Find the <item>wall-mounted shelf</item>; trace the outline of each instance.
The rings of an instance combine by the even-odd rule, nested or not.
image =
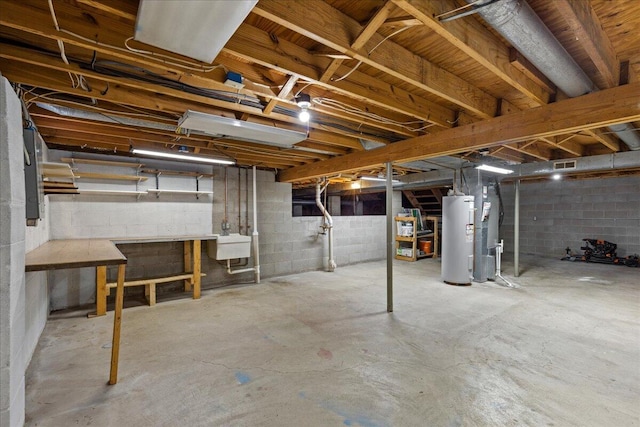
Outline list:
[[[181,194],[202,195],[211,195],[214,193],[211,191],[201,191],[179,190],[157,189],[149,189],[148,192],[151,193],[155,193],[159,195],[163,193],[174,194]]]
[[[83,195],[81,194],[92,195],[109,195],[113,196],[122,195],[126,195],[140,197],[148,194],[148,191],[144,191],[112,190],[89,189],[79,189],[77,194]]]
[[[41,173],[44,179],[55,178],[64,178],[73,179],[75,176],[73,171],[68,164],[63,163],[43,162],[41,166]]]
[[[116,180],[132,181],[139,182],[145,181],[149,178],[135,175],[130,175],[110,174],[90,172],[84,172],[74,171],[74,179],[93,179]]]
[[[155,169],[144,169],[140,172],[147,174],[162,175],[174,175],[194,177],[201,178],[213,178],[215,174],[186,171],[163,170]]]
[[[169,194],[188,194],[195,195],[198,200],[201,195],[212,195],[213,191],[200,191],[200,179],[205,178],[213,178],[215,174],[210,174],[191,171],[181,171],[152,169],[145,169],[141,172],[155,175],[156,189],[149,189],[149,193],[155,193],[158,199],[162,193]],[[195,190],[182,190],[160,189],[160,175],[168,175],[190,177],[195,178]]]
[[[100,165],[118,167],[128,167],[140,169],[146,165],[139,163],[135,163],[115,161],[90,159],[62,157],[60,160],[63,162],[68,163],[72,165],[76,163],[81,164],[85,164]]]

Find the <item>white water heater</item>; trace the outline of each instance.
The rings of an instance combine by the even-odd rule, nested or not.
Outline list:
[[[441,269],[442,279],[447,283],[457,285],[470,285],[473,278],[474,261],[473,257],[474,241],[474,196],[446,196],[442,198],[443,206],[443,215]]]

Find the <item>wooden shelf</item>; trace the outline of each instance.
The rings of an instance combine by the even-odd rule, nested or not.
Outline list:
[[[201,191],[179,190],[157,189],[149,189],[148,192],[151,193],[162,194],[160,193],[181,194],[202,195],[212,195],[214,191]]]
[[[122,167],[141,168],[145,164],[114,161],[104,160],[99,160],[89,159],[62,157],[60,160],[67,163],[72,164],[76,163],[83,164],[101,165],[117,167]]]
[[[411,223],[412,229],[412,235],[410,236],[396,235],[395,242],[396,253],[395,258],[400,260],[409,261],[415,261],[422,258],[429,257],[437,258],[438,246],[438,223],[439,219],[437,217],[429,216],[423,217],[424,220],[433,222],[432,231],[433,232],[420,234],[417,230],[417,218],[412,216],[404,217],[398,216],[394,218],[397,224],[399,222]],[[432,252],[419,254],[418,242],[421,240],[428,240],[432,242]],[[402,249],[410,249],[411,253],[411,256],[402,255],[397,252]],[[410,248],[407,243],[411,244]]]
[[[79,189],[77,194],[81,194],[106,195],[134,195],[140,197],[149,193],[146,191],[139,191],[117,190],[113,190],[91,189]]]
[[[62,163],[43,162],[41,165],[41,173],[44,178],[66,178],[73,179],[75,176],[73,171],[68,164]]]
[[[149,177],[145,177],[133,175],[128,175],[110,174],[90,172],[75,172],[74,179],[95,179],[116,180],[135,181],[139,182],[142,181],[146,181]]]
[[[144,169],[140,172],[147,174],[174,175],[185,176],[196,177],[200,177],[213,178],[215,174],[186,171],[165,170],[153,169]]]

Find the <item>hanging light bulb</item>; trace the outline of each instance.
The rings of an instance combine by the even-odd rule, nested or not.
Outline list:
[[[307,109],[311,106],[311,97],[307,94],[301,93],[296,97],[296,101],[297,105],[301,108],[299,115],[299,120],[304,123],[308,122],[310,118],[310,114]]]
[[[304,123],[308,122],[310,118],[310,114],[307,109],[302,109],[300,113],[299,114],[299,120]]]

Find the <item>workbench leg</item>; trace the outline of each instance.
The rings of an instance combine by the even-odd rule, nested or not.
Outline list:
[[[147,285],[145,285],[145,296],[147,300],[149,305],[152,306],[156,305],[156,285],[155,283],[151,283]]]
[[[96,316],[101,316],[106,315],[108,290],[106,286],[107,280],[107,266],[97,266],[96,269]]]
[[[201,240],[194,240],[193,245],[193,299],[199,299],[201,292]]]
[[[191,248],[191,241],[184,241],[184,250],[183,248],[184,256],[184,270],[187,274],[193,271],[192,265]],[[188,279],[184,279],[184,292],[190,292],[191,290],[192,280]]]
[[[115,309],[114,316],[111,362],[110,375],[109,384],[113,385],[117,383],[118,365],[120,338],[121,323],[122,315],[124,292],[125,269],[126,265],[121,263],[118,267]]]

